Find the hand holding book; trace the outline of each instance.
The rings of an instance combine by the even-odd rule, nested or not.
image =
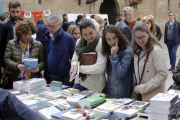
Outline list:
[[[33,73],[35,73],[39,72],[39,66],[37,69],[32,68],[29,70]]]
[[[23,71],[28,69],[28,67],[21,64],[18,64],[17,67],[20,71]]]

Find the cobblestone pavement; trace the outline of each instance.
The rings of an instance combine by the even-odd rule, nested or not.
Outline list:
[[[166,44],[164,44],[164,37],[162,37],[160,41],[160,43],[162,46],[164,51],[166,52],[165,55],[168,68],[168,70],[171,66],[170,65],[169,55],[168,50]],[[171,71],[168,71],[168,77],[166,81],[166,90],[173,84],[172,73]],[[176,64],[177,64],[180,58],[180,46],[177,51],[177,55],[176,53],[177,57],[176,60]]]

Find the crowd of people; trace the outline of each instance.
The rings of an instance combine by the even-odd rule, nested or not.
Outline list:
[[[158,93],[164,93],[166,89],[166,80],[168,76],[168,70],[166,61],[162,47],[159,41],[161,38],[162,34],[159,26],[154,23],[154,16],[150,15],[145,16],[142,20],[138,18],[136,23],[132,23],[133,15],[133,9],[130,7],[125,7],[123,13],[123,19],[120,19],[116,25],[107,25],[107,19],[103,19],[98,16],[92,15],[90,19],[85,19],[83,15],[78,15],[76,22],[68,20],[66,13],[62,17],[60,13],[52,13],[47,18],[47,24],[45,25],[42,18],[37,18],[37,26],[32,21],[20,19],[21,7],[20,3],[17,1],[11,1],[9,4],[9,14],[7,13],[0,15],[0,19],[2,22],[0,24],[0,58],[1,76],[5,81],[3,87],[5,89],[12,89],[13,81],[42,77],[41,71],[44,71],[44,77],[49,85],[53,78],[64,83],[63,84],[81,90],[97,90],[95,91],[106,93],[108,98],[131,98],[133,93],[141,95],[141,100],[147,102]],[[168,14],[169,20],[165,25],[165,30],[164,41],[168,48],[171,67],[169,71],[175,72],[176,52],[180,42],[180,22],[176,21],[175,17],[175,13],[171,12]],[[82,53],[96,52],[97,58],[96,63],[92,65],[82,65]],[[38,69],[28,69],[28,67],[24,65],[24,58],[34,58],[38,59]],[[79,71],[79,77],[69,83],[70,76],[74,70],[77,62],[80,62]],[[21,107],[7,107],[12,110],[17,109],[21,109]],[[1,104],[2,107],[1,112],[7,112]],[[36,34],[36,39],[31,38],[33,34]],[[29,111],[28,107],[22,106],[22,108]],[[6,98],[9,94],[2,92]],[[8,99],[13,101],[14,97],[8,97]],[[31,111],[29,115],[34,113]],[[0,89],[0,92],[5,90]],[[20,101],[16,101],[20,104]]]

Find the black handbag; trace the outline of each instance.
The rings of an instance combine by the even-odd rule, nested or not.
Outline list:
[[[176,70],[173,74],[172,78],[174,81],[175,82],[179,84],[180,84],[180,71]]]

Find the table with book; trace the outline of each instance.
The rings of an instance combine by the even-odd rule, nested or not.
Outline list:
[[[58,81],[52,81],[50,85],[46,85],[46,80],[41,78],[36,78],[23,81],[15,81],[13,84],[13,90],[8,90],[13,94],[21,101],[27,106],[38,114],[46,120],[172,120],[170,119],[176,120],[180,120],[180,105],[179,99],[180,91],[176,90],[171,90],[166,93],[160,93],[150,99],[150,104],[149,102],[137,101],[133,99],[129,98],[121,98],[117,99],[111,98],[106,98],[106,94],[88,90],[82,91],[72,88],[67,87],[69,86],[62,85],[62,83]]]

